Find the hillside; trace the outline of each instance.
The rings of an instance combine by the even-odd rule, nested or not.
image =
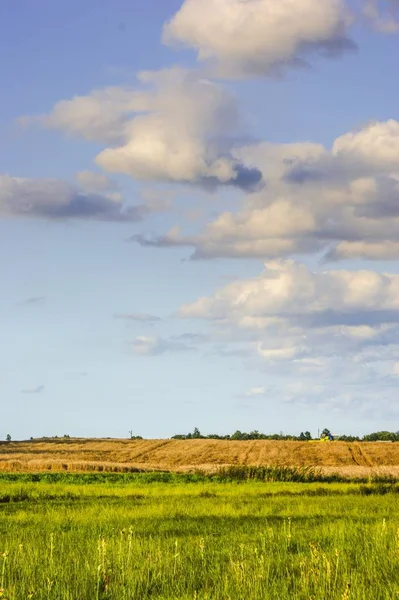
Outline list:
[[[399,443],[347,443],[343,442],[319,443],[272,441],[171,440],[73,439],[53,439],[0,443],[0,471],[36,471],[47,470],[96,471],[110,470],[121,471],[132,468],[166,470],[187,470],[199,468],[212,470],[221,465],[267,465],[290,466],[314,466],[343,473],[374,471],[382,469],[399,473]]]

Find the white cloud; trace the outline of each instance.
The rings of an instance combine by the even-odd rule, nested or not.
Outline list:
[[[100,167],[108,172],[125,174],[139,180],[189,183],[204,186],[230,185],[250,189],[260,183],[261,175],[258,170],[248,167],[231,154],[232,138],[239,133],[239,119],[234,97],[219,85],[198,77],[195,73],[176,68],[157,72],[142,72],[138,77],[141,87],[137,90],[115,88],[95,91],[88,95],[62,101],[56,105],[51,113],[37,118],[24,118],[25,123],[34,122],[91,140],[99,141],[110,145],[100,152],[95,160]]]
[[[79,187],[63,181],[54,179],[34,179],[14,177],[7,175],[0,175],[0,216],[32,218],[93,220],[102,221],[121,221],[132,222],[140,220],[145,214],[144,207],[137,206],[125,207],[119,194],[116,196],[105,193],[90,193]]]
[[[312,272],[305,265],[283,260],[266,263],[266,270],[258,277],[235,281],[215,291],[212,296],[200,298],[193,303],[180,306],[179,317],[210,320],[213,328],[225,332],[230,331],[231,343],[244,344],[249,353],[261,357],[266,364],[289,363],[302,372],[322,371],[326,366],[321,357],[349,357],[349,361],[354,360],[365,347],[378,354],[383,348],[392,348],[399,331],[399,275],[364,270],[358,271],[341,270],[337,271]],[[366,360],[364,355],[359,362]]]
[[[267,317],[274,316],[287,318],[318,317],[328,323],[333,318],[336,323],[346,324],[352,316],[361,319],[363,314],[367,316],[372,310],[381,313],[399,312],[399,275],[386,273],[382,274],[369,270],[354,271],[340,270],[334,271],[312,272],[306,266],[290,260],[278,260],[265,263],[266,269],[262,275],[252,279],[236,281],[216,291],[212,296],[201,298],[195,302],[181,307],[179,316],[212,319],[228,318],[236,322],[244,317]]]
[[[150,112],[137,116],[131,120],[124,145],[114,148],[109,148],[100,153],[96,160],[99,165],[107,171],[125,173],[137,179],[167,181],[213,185],[220,184],[228,184],[246,187],[257,183],[260,179],[259,173],[246,167],[221,148],[218,138],[228,135],[237,127],[237,116],[234,101],[223,89],[207,80],[203,80],[192,74],[177,69],[158,73],[148,73],[142,76],[143,81],[156,89],[148,94]]]
[[[399,122],[393,119],[383,122],[375,122],[370,124],[361,130],[347,133],[335,140],[332,149],[332,156],[345,164],[346,168],[352,169],[361,168],[366,169],[368,174],[399,171]]]
[[[240,148],[234,152],[241,161],[255,165],[262,173],[267,185],[243,199],[241,208],[237,211],[225,211],[198,232],[186,236],[182,227],[174,227],[165,235],[153,238],[136,236],[136,240],[143,245],[160,246],[194,246],[193,258],[238,257],[274,258],[304,254],[325,253],[325,260],[340,260],[348,258],[368,258],[376,260],[397,258],[399,249],[399,122],[392,120],[386,122],[370,124],[361,130],[340,136],[335,140],[330,151],[322,146],[308,142],[292,144],[276,144],[264,143]]]
[[[306,347],[300,347],[292,346],[294,347],[272,348],[265,348],[261,342],[258,346],[258,352],[261,357],[268,362],[271,362],[292,360],[305,354],[309,351]]]
[[[54,107],[51,113],[34,117],[28,116],[21,117],[19,121],[22,126],[32,125],[36,124],[50,129],[61,130],[69,135],[82,137],[89,141],[116,143],[124,139],[130,116],[135,113],[148,109],[148,100],[139,91],[120,87],[93,90],[88,96],[76,96],[71,99],[59,101]]]
[[[222,338],[229,340],[230,355],[243,353],[252,369],[257,369],[267,376],[281,402],[297,402],[306,408],[320,402],[324,406],[339,410],[356,406],[358,411],[370,410],[370,397],[378,392],[381,403],[388,406],[392,399],[395,370],[393,365],[399,361],[399,275],[390,273],[378,273],[366,270],[312,271],[304,265],[289,261],[266,262],[266,270],[258,277],[238,280],[220,288],[211,295],[181,307],[179,314],[184,319],[203,319],[210,323],[209,342]],[[258,387],[246,395],[262,395],[262,388]]]
[[[354,47],[347,35],[349,17],[344,0],[266,0],[185,0],[181,8],[164,27],[163,39],[166,44],[180,43],[198,51],[198,61],[207,61],[216,66],[216,73],[225,77],[245,77],[268,74],[287,66],[303,65],[314,55],[335,55]]]

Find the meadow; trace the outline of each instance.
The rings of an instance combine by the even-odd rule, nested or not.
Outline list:
[[[236,478],[211,480],[205,476],[142,473],[114,474],[78,474],[70,473],[4,474],[0,474],[0,598],[11,600],[88,600],[159,599],[222,600],[293,599],[385,600],[399,598],[399,486],[392,483],[305,483],[267,482]]]

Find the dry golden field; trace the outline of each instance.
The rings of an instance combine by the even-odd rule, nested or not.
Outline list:
[[[54,439],[0,443],[0,471],[41,471],[46,470],[63,471],[126,471],[131,469],[187,471],[201,468],[210,471],[222,465],[257,465],[321,467],[325,472],[338,472],[349,477],[357,475],[362,476],[374,473],[390,473],[399,476],[399,443],[349,443],[343,442],[321,443],[270,441],[172,440],[75,439]]]

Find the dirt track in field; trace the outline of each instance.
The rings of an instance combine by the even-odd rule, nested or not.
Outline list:
[[[133,468],[172,470],[181,471],[201,468],[211,470],[222,465],[252,465],[307,466],[321,467],[329,472],[334,471],[353,475],[384,471],[399,474],[399,443],[347,443],[343,442],[321,443],[270,441],[172,440],[48,439],[23,442],[0,442],[0,471],[30,471],[53,470],[80,471],[121,471]]]

